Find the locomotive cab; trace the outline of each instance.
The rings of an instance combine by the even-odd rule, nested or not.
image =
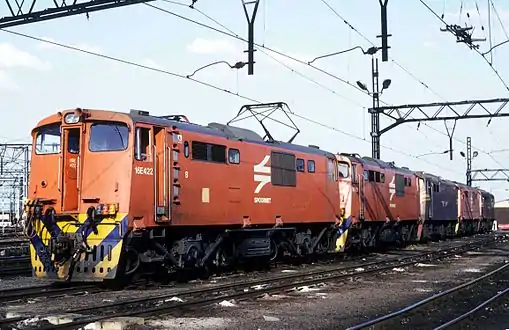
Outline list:
[[[32,269],[34,276],[54,279],[99,280],[114,278],[122,246],[122,237],[127,228],[127,211],[129,203],[129,181],[132,170],[132,158],[129,146],[132,141],[129,117],[123,114],[76,109],[60,112],[41,121],[32,132],[33,140],[31,163],[31,176],[27,206],[27,220],[25,231],[31,242]]]

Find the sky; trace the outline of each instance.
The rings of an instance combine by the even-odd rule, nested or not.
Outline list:
[[[359,79],[371,88],[371,58],[358,49],[335,56],[318,60],[312,64],[331,75],[261,48],[255,52],[254,75],[247,75],[247,67],[237,70],[218,64],[199,71],[192,78],[217,86],[220,90],[209,88],[184,77],[199,68],[215,61],[247,61],[246,43],[154,8],[158,7],[222,30],[229,29],[242,38],[247,38],[247,24],[241,1],[221,1],[197,0],[194,10],[186,6],[192,1],[182,0],[183,5],[165,1],[157,1],[82,15],[13,27],[8,30],[154,68],[150,70],[9,33],[0,30],[0,104],[5,114],[0,123],[0,142],[28,142],[33,128],[40,119],[61,110],[79,107],[127,112],[131,109],[144,109],[155,115],[184,114],[193,122],[205,125],[211,122],[225,123],[234,117],[243,104],[254,103],[237,95],[263,102],[286,102],[293,113],[292,117],[300,131],[294,143],[315,145],[332,152],[352,152],[371,156],[369,107],[372,103],[370,96],[353,87]],[[380,80],[391,79],[391,85],[381,96],[382,104],[393,105],[509,97],[509,92],[481,56],[456,40],[452,34],[439,31],[444,24],[418,0],[391,0],[388,5],[389,33],[389,62],[379,61]],[[380,46],[380,9],[378,1],[358,0],[283,0],[275,1],[261,0],[255,22],[255,42],[306,62],[318,56],[359,46],[367,50],[374,43]],[[456,181],[465,182],[466,161],[459,153],[466,150],[466,137],[471,136],[473,148],[480,154],[473,160],[473,169],[509,168],[509,152],[503,150],[509,141],[505,130],[509,119],[496,118],[488,125],[486,119],[458,121],[454,133],[453,147],[454,159],[445,154],[427,155],[448,149],[449,143],[444,122],[403,124],[381,136],[381,158],[412,169],[425,171]],[[488,40],[479,44],[481,53],[490,49],[487,1],[429,0],[427,4],[450,24],[475,27],[474,36]],[[493,45],[509,39],[509,2],[501,0],[492,0],[498,15],[491,9],[491,39]],[[493,66],[509,84],[508,43],[493,50]],[[497,200],[509,198],[508,182],[474,182],[495,195]],[[270,127],[275,139],[287,140],[293,133],[274,123]],[[262,133],[256,121],[244,121],[237,124]],[[52,5],[50,0],[38,0],[35,7],[40,10]],[[4,3],[0,8],[0,18],[9,14]],[[384,127],[392,122],[384,118],[380,124]],[[179,73],[184,79],[168,73]],[[416,112],[411,116],[423,116]]]

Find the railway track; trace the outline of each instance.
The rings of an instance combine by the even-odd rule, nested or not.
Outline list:
[[[464,283],[415,302],[396,311],[370,320],[354,326],[347,328],[347,330],[374,329],[390,329],[394,327],[394,324],[404,324],[405,329],[410,329],[418,326],[412,320],[411,314],[416,315],[426,315],[427,308],[431,311],[437,311],[436,307],[429,306],[441,299],[451,298],[460,291],[478,284],[493,277],[498,276],[509,271],[509,258],[503,265],[481,276]],[[454,325],[458,324],[463,320],[469,317],[494,301],[509,293],[509,288],[506,288],[483,300],[481,304],[469,309],[458,316],[451,319],[450,315],[446,316],[449,321],[447,321],[432,329],[437,330],[442,330]],[[454,299],[455,304],[461,304],[463,299]],[[440,315],[435,316],[440,318]],[[396,323],[389,323],[393,321]]]
[[[229,299],[242,300],[251,299],[267,294],[275,293],[302,286],[307,286],[330,281],[338,280],[354,276],[361,276],[377,272],[390,270],[396,267],[412,266],[418,262],[424,262],[438,259],[474,250],[493,243],[493,239],[485,238],[480,240],[433,251],[427,251],[412,255],[370,262],[358,263],[325,270],[313,271],[267,278],[232,283],[210,287],[193,289],[180,292],[173,292],[159,295],[155,297],[148,297],[115,302],[102,305],[64,311],[67,313],[87,315],[64,325],[54,325],[46,327],[40,325],[32,329],[77,329],[87,324],[117,316],[140,316],[147,317],[163,315],[184,308],[198,307]],[[18,318],[0,320],[0,326],[10,324],[24,320],[27,316]]]
[[[5,257],[0,257],[0,277],[10,276],[15,275],[26,275],[31,274],[30,262],[30,258],[27,256],[9,256]]]
[[[79,294],[87,292],[91,293],[103,291],[97,285],[89,284],[66,285],[51,284],[49,285],[44,285],[20,288],[16,288],[3,290],[0,291],[0,303],[24,300],[40,297],[55,297],[63,295]]]

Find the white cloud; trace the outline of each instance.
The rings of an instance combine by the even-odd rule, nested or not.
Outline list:
[[[29,68],[39,70],[49,70],[51,67],[49,63],[41,60],[35,56],[28,53],[17,48],[10,44],[4,43],[0,45],[0,67],[9,68],[21,67],[25,68]]]
[[[8,92],[15,91],[19,90],[19,86],[9,77],[5,71],[0,71],[0,91],[6,91]]]
[[[434,43],[430,41],[427,41],[423,43],[423,46],[427,48],[430,48],[434,46]]]
[[[237,48],[230,42],[226,40],[222,39],[210,39],[196,38],[192,43],[187,46],[187,51],[194,53],[205,54],[229,53],[233,53],[237,51]]]
[[[145,58],[138,63],[140,64],[149,67],[161,70],[164,68],[153,60],[149,58]]]

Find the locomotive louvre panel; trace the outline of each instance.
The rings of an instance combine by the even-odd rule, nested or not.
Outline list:
[[[193,160],[199,160],[212,162],[219,163],[226,163],[226,146],[222,145],[215,144],[202,142],[198,141],[192,141],[191,152]]]
[[[296,159],[295,155],[286,153],[271,151],[271,181],[273,185],[278,186],[287,186],[296,187],[297,182],[296,177]]]

